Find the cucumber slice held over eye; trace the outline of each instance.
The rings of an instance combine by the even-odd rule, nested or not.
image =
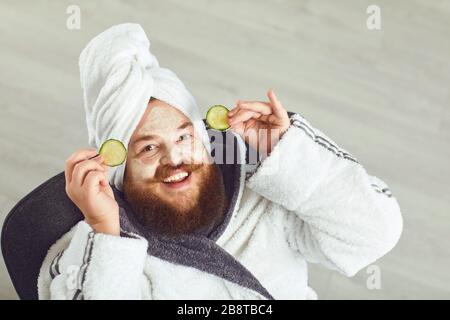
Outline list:
[[[225,106],[221,105],[215,105],[211,107],[210,107],[206,115],[206,121],[208,125],[210,128],[218,130],[223,131],[229,128],[230,126],[228,122],[228,113],[229,111]]]
[[[114,139],[109,139],[104,142],[100,148],[99,153],[103,158],[104,162],[107,166],[114,167],[120,165],[125,162],[127,155],[127,151],[125,147],[121,141]]]

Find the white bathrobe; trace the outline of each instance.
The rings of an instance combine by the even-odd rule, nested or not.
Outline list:
[[[153,256],[145,237],[124,231],[121,237],[94,232],[89,225],[81,221],[51,247],[41,269],[38,285],[40,299],[287,299],[313,299],[317,297],[308,284],[307,263],[317,263],[348,276],[352,276],[390,251],[398,241],[402,230],[402,221],[399,205],[384,182],[368,174],[356,160],[298,114],[292,114],[291,125],[268,157],[259,164],[255,172],[248,173],[248,166],[241,166],[236,190],[237,196],[231,210],[231,217],[213,243],[246,269],[260,286],[218,275],[221,271],[210,273],[206,268],[189,266]],[[215,257],[205,257],[208,264],[214,265]],[[227,273],[227,264],[215,266]],[[241,154],[246,146],[238,139]]]

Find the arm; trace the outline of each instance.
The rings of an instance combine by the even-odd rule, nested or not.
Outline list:
[[[292,249],[298,251],[310,262],[319,263],[350,276],[382,256],[394,247],[400,236],[402,228],[402,220],[400,210],[396,200],[382,181],[369,175],[355,159],[318,130],[313,128],[303,117],[294,114],[291,118],[291,125],[273,149],[269,157],[262,161],[258,169],[248,180],[248,188],[288,210],[284,223],[287,240]]]
[[[39,299],[71,299],[75,300],[106,299],[151,299],[151,285],[149,280],[144,274],[144,266],[147,255],[147,241],[141,237],[121,232],[121,236],[110,235],[96,232],[91,226],[84,221],[80,221],[67,236],[71,239],[61,239],[51,248],[41,269],[39,280]]]
[[[70,240],[64,240],[62,245],[57,243],[50,251],[47,260],[41,269],[40,298],[71,299],[137,299],[147,297],[149,284],[143,273],[144,265],[147,254],[147,241],[134,235],[127,235],[120,230],[119,213],[120,208],[115,200],[113,191],[108,182],[107,173],[108,166],[104,165],[101,157],[92,158],[98,153],[95,149],[84,149],[74,153],[66,162],[65,174],[67,195],[81,211],[86,220],[78,223],[69,236]]]

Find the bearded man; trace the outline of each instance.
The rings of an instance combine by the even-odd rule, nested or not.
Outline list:
[[[271,89],[267,92],[268,101],[238,101],[228,115],[229,130],[221,132],[206,128],[193,97],[173,72],[160,66],[141,27],[136,24],[122,24],[109,29],[92,39],[80,56],[80,68],[90,148],[79,150],[67,159],[65,170],[66,193],[85,217],[51,247],[42,266],[38,283],[40,299],[313,299],[317,296],[308,285],[307,264],[316,262],[350,277],[394,248],[401,234],[402,220],[398,204],[383,181],[368,174],[358,161],[298,114],[288,112]],[[128,149],[124,165],[109,168],[97,151],[103,142],[111,138],[121,140]],[[251,150],[257,150],[257,162],[250,161]]]

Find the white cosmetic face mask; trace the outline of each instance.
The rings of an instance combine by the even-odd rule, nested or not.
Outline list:
[[[206,149],[199,138],[197,133],[191,127],[180,131],[176,128],[185,122],[190,120],[172,107],[166,105],[162,108],[158,106],[158,102],[154,102],[154,104],[149,106],[141,121],[132,137],[133,142],[139,137],[149,135],[153,135],[157,137],[156,141],[148,140],[139,141],[135,144],[130,142],[128,150],[128,156],[127,169],[130,173],[130,178],[139,179],[150,179],[154,177],[157,168],[161,165],[162,157],[172,156],[172,153],[177,153],[176,157],[183,159],[183,163],[210,163],[211,158],[209,157]],[[146,156],[142,154],[143,149],[151,144],[156,145],[162,149],[152,156]],[[188,133],[192,135],[188,143],[176,143],[180,135]]]

